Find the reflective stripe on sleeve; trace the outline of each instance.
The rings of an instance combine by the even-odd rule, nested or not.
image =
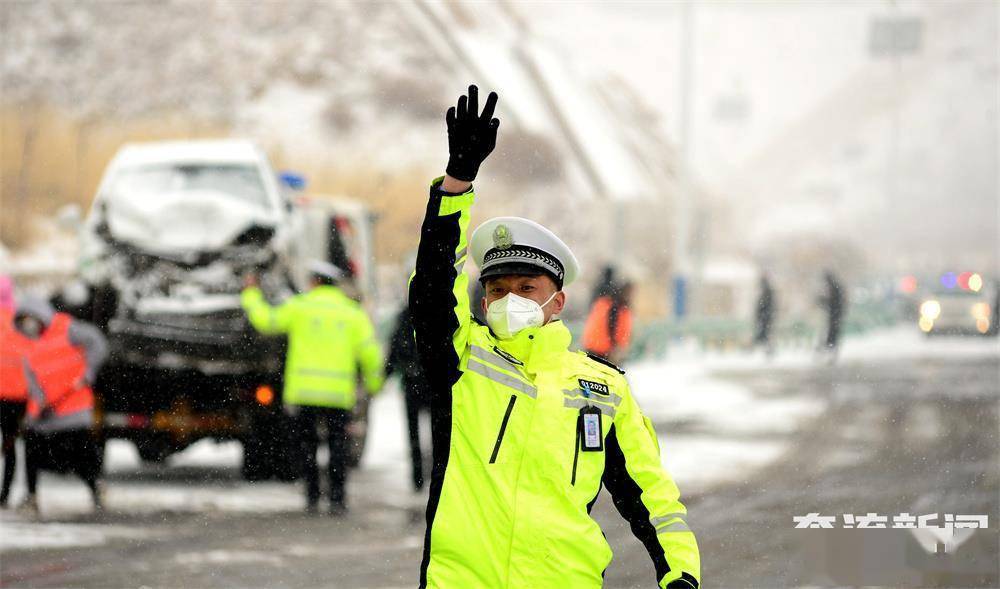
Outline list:
[[[684,524],[685,531],[689,531],[683,518],[688,514],[685,513],[676,512],[650,518],[650,523],[656,528],[673,521],[678,520],[673,524],[667,526],[667,530],[677,524]],[[667,531],[665,529],[657,531]],[[674,532],[679,530],[670,530]]]
[[[656,530],[657,534],[663,533],[686,532],[690,532],[691,530],[688,526],[682,519],[671,524],[665,526]]]
[[[612,419],[616,416],[616,408],[599,402],[596,403],[585,398],[564,398],[564,407],[571,408],[581,409],[585,407],[595,407],[599,409],[602,414]]]

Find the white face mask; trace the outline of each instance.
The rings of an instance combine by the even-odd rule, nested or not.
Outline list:
[[[557,293],[554,293],[541,305],[531,299],[519,296],[511,292],[505,296],[490,303],[487,309],[487,323],[496,335],[501,339],[511,339],[520,331],[528,327],[535,327],[543,325],[544,321],[543,307],[551,301]]]

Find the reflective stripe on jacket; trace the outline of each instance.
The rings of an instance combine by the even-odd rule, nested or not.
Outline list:
[[[431,402],[434,455],[420,587],[563,588],[601,588],[604,571],[613,554],[590,511],[603,483],[618,509],[653,559],[657,583],[662,587],[679,578],[697,588],[701,563],[696,540],[686,523],[686,509],[679,499],[679,490],[661,464],[655,433],[632,397],[626,378],[615,368],[568,349],[572,337],[561,321],[521,331],[511,340],[497,340],[488,328],[471,320],[464,263],[467,256],[466,234],[474,192],[449,196],[438,189],[440,179],[433,184],[421,236],[409,297],[417,344],[433,396]],[[600,413],[602,451],[583,451],[580,443],[581,409]]]
[[[356,402],[356,386],[359,364],[366,389],[374,395],[382,385],[382,359],[370,320],[358,303],[333,286],[317,286],[309,291],[291,298],[279,306],[269,306],[259,288],[246,288],[242,294],[242,304],[252,325],[264,334],[289,334],[284,386],[284,402],[288,404],[352,409]]]

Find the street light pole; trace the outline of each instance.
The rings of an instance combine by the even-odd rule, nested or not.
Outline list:
[[[680,109],[679,136],[680,150],[678,166],[678,190],[675,202],[675,223],[672,284],[674,317],[681,322],[688,314],[690,293],[689,274],[691,270],[688,251],[694,206],[690,180],[691,134],[691,107],[694,79],[693,65],[694,57],[693,29],[694,11],[692,0],[686,0],[683,4],[681,23],[681,72],[679,94]]]
[[[923,22],[917,17],[901,14],[897,3],[893,0],[889,0],[889,11],[887,15],[873,18],[869,28],[868,49],[871,59],[889,59],[893,94],[889,117],[889,128],[886,164],[885,192],[881,204],[884,210],[888,210],[895,206],[900,187],[899,178],[900,141],[903,92],[901,91],[903,58],[920,53],[922,48]]]

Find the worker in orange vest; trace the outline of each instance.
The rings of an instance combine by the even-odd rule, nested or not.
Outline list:
[[[23,360],[23,366],[28,392],[25,444],[28,496],[24,507],[37,513],[37,478],[40,469],[75,473],[86,483],[91,492],[96,510],[103,508],[99,478],[102,463],[94,430],[94,396],[91,388],[100,367],[107,356],[107,343],[99,330],[64,313],[56,313],[46,301],[27,297],[18,304],[15,319],[15,328],[31,340]]]
[[[0,275],[0,434],[2,438],[3,471],[0,492],[0,508],[7,506],[12,482],[16,471],[17,459],[16,440],[20,434],[21,423],[24,416],[27,396],[27,387],[22,366],[22,359],[30,341],[14,328],[14,313],[13,282],[5,275]]]
[[[596,292],[584,329],[583,346],[588,352],[605,358],[618,365],[625,359],[631,338],[632,325],[631,298],[633,286],[631,281],[612,280],[610,272],[605,271],[607,284],[602,284]]]

